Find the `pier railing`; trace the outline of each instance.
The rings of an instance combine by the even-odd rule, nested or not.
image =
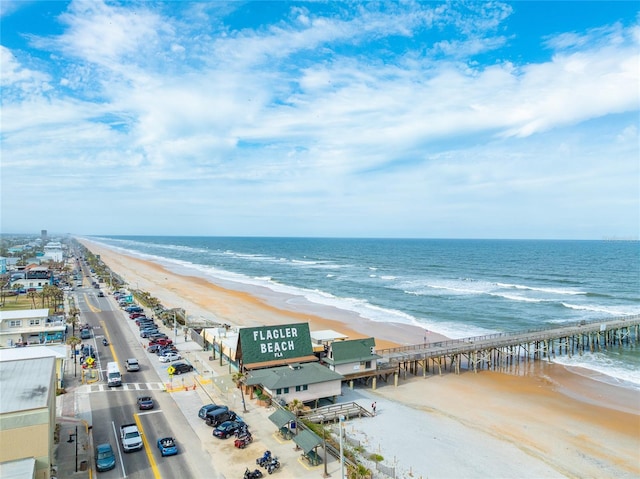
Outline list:
[[[480,348],[483,349],[496,348],[548,340],[569,336],[595,333],[612,329],[636,325],[640,322],[640,315],[630,315],[613,318],[584,321],[557,326],[534,328],[522,331],[498,333],[445,341],[423,343],[392,348],[376,350],[376,354],[390,359],[400,357],[406,360],[421,358],[476,351]]]

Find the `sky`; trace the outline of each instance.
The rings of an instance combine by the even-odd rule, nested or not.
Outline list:
[[[638,239],[640,232],[640,7],[633,1],[446,2],[148,1],[1,1],[0,232],[5,233],[68,233],[80,235],[137,235],[568,239]]]

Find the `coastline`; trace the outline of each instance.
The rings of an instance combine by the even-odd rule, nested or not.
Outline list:
[[[487,433],[496,441],[516,448],[523,462],[530,461],[541,468],[523,464],[531,477],[550,477],[549,470],[559,473],[553,477],[640,477],[640,396],[638,392],[594,381],[558,364],[539,364],[517,375],[485,371],[475,374],[466,372],[458,376],[448,373],[442,376],[401,378],[399,387],[381,385],[377,391],[363,391],[382,400],[381,412],[393,409],[393,404],[403,404],[415,412],[417,422],[429,424],[434,416],[447,418],[462,427],[465,435],[486,439]],[[335,308],[310,307],[264,294],[255,295],[226,288],[199,277],[179,275],[158,264],[123,254],[82,238],[83,244],[130,284],[155,296],[167,307],[183,307],[188,314],[210,318],[239,327],[297,322],[309,322],[311,331],[331,329],[353,338],[374,337],[378,349],[422,342],[425,332],[422,328],[402,324],[373,322]],[[434,457],[429,454],[411,454],[415,469],[432,477],[478,477],[469,471],[460,475],[453,474],[459,464],[455,453],[444,459],[445,450]],[[478,446],[476,451],[463,453],[491,457],[495,477],[511,477],[514,456]],[[366,434],[383,436],[389,432],[381,428]],[[433,476],[433,460],[445,461],[438,465],[438,473]],[[429,332],[429,342],[446,338]],[[435,432],[423,427],[426,442]],[[371,421],[361,428],[371,427]],[[394,447],[385,443],[385,449]]]

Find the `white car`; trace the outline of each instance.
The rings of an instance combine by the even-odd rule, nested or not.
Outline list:
[[[171,362],[182,359],[181,355],[177,353],[168,353],[168,354],[160,356],[159,361],[164,363],[169,362]]]

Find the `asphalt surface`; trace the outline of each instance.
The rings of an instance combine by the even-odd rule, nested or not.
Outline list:
[[[179,409],[183,419],[180,429],[189,437],[176,437],[179,446],[193,448],[199,463],[190,476],[182,474],[178,477],[231,479],[235,478],[242,479],[246,468],[257,469],[256,459],[269,449],[279,460],[282,466],[273,473],[273,477],[300,479],[324,477],[325,465],[312,466],[302,457],[302,453],[292,440],[284,440],[278,433],[277,428],[268,418],[275,410],[258,405],[256,400],[245,399],[246,412],[243,407],[240,391],[231,380],[231,371],[227,362],[221,365],[219,359],[212,360],[209,352],[204,352],[197,343],[190,341],[166,328],[160,327],[174,341],[182,356],[195,367],[195,372],[170,377],[167,372],[168,364],[159,362],[155,354],[147,353],[143,346],[149,343],[139,336],[135,321],[128,319],[128,315],[117,307],[113,298],[108,295],[112,309],[121,311],[122,321],[129,324],[131,335],[139,343],[140,349],[138,356],[146,355],[158,376],[158,381],[152,385],[155,389],[153,395],[170,395]],[[67,360],[64,375],[66,393],[57,397],[56,405],[57,422],[60,428],[58,442],[55,447],[54,476],[58,478],[91,478],[97,474],[95,467],[90,395],[109,390],[105,382],[97,375],[94,382],[83,385],[80,366]],[[248,425],[254,439],[245,449],[234,448],[234,437],[224,440],[212,436],[212,428],[207,425],[196,415],[201,406],[212,402],[225,405],[237,412]],[[341,469],[339,461],[328,455],[326,469],[328,474],[339,479]],[[127,382],[131,376],[125,373],[122,389],[140,387]],[[108,477],[130,477],[126,473],[110,471]],[[156,471],[153,477],[171,477],[161,475]],[[116,471],[120,470],[117,450],[117,460]],[[161,458],[168,462],[176,457]],[[323,455],[321,446],[317,451]],[[269,476],[263,468],[264,477]],[[107,394],[119,394],[114,391]]]

